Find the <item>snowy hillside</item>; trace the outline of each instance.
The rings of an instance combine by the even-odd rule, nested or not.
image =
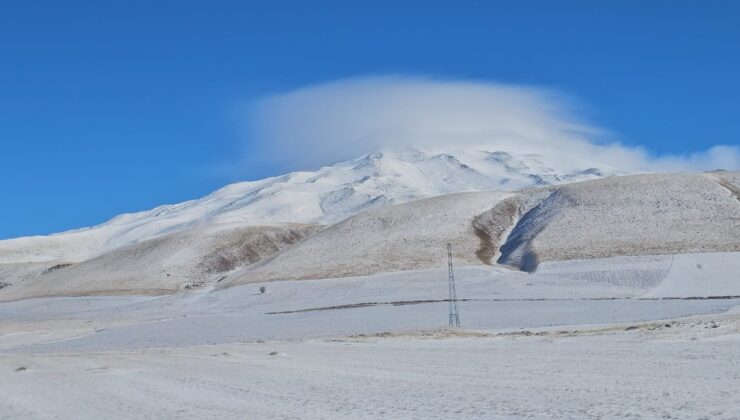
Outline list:
[[[431,151],[413,150],[369,154],[353,160],[325,167],[313,172],[296,172],[257,181],[231,184],[203,198],[178,204],[161,206],[151,210],[118,216],[98,226],[47,236],[19,238],[0,242],[0,263],[41,262],[77,262],[129,245],[196,226],[219,223],[239,223],[247,225],[262,225],[280,223],[332,224],[364,210],[385,204],[398,203],[455,192],[499,190],[509,191],[531,186],[541,186],[588,179],[621,173],[619,169],[591,162],[572,161],[565,157],[549,157],[500,151],[492,149]]]
[[[217,281],[233,269],[251,264],[275,254],[319,230],[321,226],[311,225],[287,224],[272,226],[246,226],[239,224],[223,223],[205,226],[199,226],[119,248],[104,254],[76,264],[62,263],[0,264],[0,281],[12,286],[0,287],[0,300],[29,296],[54,296],[72,293],[76,295],[153,294],[171,293],[180,290],[192,290]]]
[[[740,251],[740,202],[737,197],[740,186],[740,172],[721,172],[702,174],[658,174],[618,177],[543,189],[544,194],[525,194],[518,198],[520,218],[501,248],[499,263],[511,265],[526,271],[534,271],[541,261],[557,261],[584,258],[598,258],[625,255],[676,254],[692,252]]]
[[[287,279],[308,279],[346,277],[392,271],[442,267],[446,266],[446,243],[452,244],[455,259],[459,264],[472,265],[483,264],[476,255],[482,240],[475,234],[472,223],[476,216],[488,210],[512,194],[497,192],[479,192],[451,194],[398,205],[369,210],[323,230],[261,264],[244,267],[244,274],[235,273],[218,285],[223,286],[248,281]]]
[[[455,259],[463,264],[477,265],[497,263],[525,271],[534,271],[541,262],[625,256],[679,254],[690,252],[740,252],[740,203],[737,193],[740,188],[740,172],[701,174],[650,174],[607,178],[506,194],[497,193],[453,194],[365,212],[322,230],[269,260],[248,266],[222,282],[218,286],[285,279],[310,279],[364,275],[386,271],[435,268],[445,265],[445,242],[453,243]]]
[[[228,212],[178,227],[176,231],[121,247],[78,263],[58,261],[0,264],[0,301],[37,296],[115,294],[158,294],[213,286],[226,287],[244,283],[292,279],[312,279],[346,277],[393,271],[439,268],[446,264],[445,243],[453,244],[453,256],[460,265],[491,266],[498,264],[532,272],[543,262],[606,257],[740,251],[740,172],[719,172],[698,174],[648,174],[607,178],[523,190],[518,192],[475,192],[448,194],[370,209],[328,226],[313,224],[274,224],[250,225],[248,220],[227,222]],[[105,233],[111,224],[85,231],[50,237],[54,239]],[[204,205],[202,201],[189,203],[194,208]]]

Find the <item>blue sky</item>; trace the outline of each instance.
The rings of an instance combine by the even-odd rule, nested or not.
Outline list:
[[[569,94],[584,104],[583,117],[615,132],[624,145],[642,145],[652,154],[682,154],[704,150],[716,144],[740,144],[740,48],[740,1],[519,1],[421,2],[153,1],[47,1],[7,0],[0,3],[0,238],[47,233],[99,223],[115,215],[202,196],[230,182],[264,177],[285,170],[285,166],[257,158],[242,160],[261,140],[245,134],[245,109],[264,96],[349,77],[395,74],[540,86]]]

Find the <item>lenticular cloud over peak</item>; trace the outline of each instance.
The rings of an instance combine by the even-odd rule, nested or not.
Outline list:
[[[706,151],[684,155],[653,156],[640,147],[629,147],[609,140],[615,138],[609,132],[578,117],[573,101],[558,92],[537,87],[468,81],[441,80],[416,77],[385,76],[346,79],[308,87],[265,98],[256,105],[251,115],[251,125],[260,144],[261,154],[268,160],[284,165],[289,169],[309,169],[376,151],[412,148],[443,151],[473,148],[556,156],[566,164],[577,166],[607,166],[631,172],[654,172],[691,170],[740,169],[740,149],[736,146],[718,145]]]

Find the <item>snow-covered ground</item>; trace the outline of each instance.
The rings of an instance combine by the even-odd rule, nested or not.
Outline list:
[[[24,351],[100,351],[265,340],[289,340],[433,328],[445,325],[447,320],[447,274],[445,269],[378,274],[373,276],[323,280],[271,282],[155,297],[75,297],[30,299],[0,304],[0,323],[3,327],[0,348],[12,348],[22,344]],[[529,274],[497,267],[459,267],[457,287],[465,328],[499,330],[623,322],[634,322],[681,317],[699,313],[720,313],[740,302],[740,253],[711,253],[670,256],[627,257],[547,263],[536,273]],[[264,295],[258,292],[262,285],[268,290]],[[26,338],[20,343],[16,331]],[[682,298],[723,298],[719,299],[686,299]],[[47,334],[54,334],[49,344]]]
[[[447,324],[447,279],[445,270],[424,270],[340,279],[272,282],[162,296],[72,297],[33,299],[0,303],[0,418],[169,418],[363,418],[423,418],[531,416],[540,417],[605,417],[630,416],[690,418],[734,418],[740,415],[740,398],[734,391],[740,378],[740,253],[712,253],[546,262],[533,275],[498,267],[459,267],[456,272],[462,331],[440,329]]]
[[[181,418],[206,419],[283,418],[405,418],[418,419],[443,418],[706,418],[731,419],[740,417],[740,394],[736,391],[740,373],[740,338],[737,317],[727,320],[722,318],[658,328],[644,325],[633,330],[591,331],[544,336],[440,337],[412,336],[220,345],[119,352],[70,353],[48,355],[4,354],[0,361],[0,417],[11,419],[58,418],[90,419],[109,418]],[[27,370],[13,372],[22,366]]]

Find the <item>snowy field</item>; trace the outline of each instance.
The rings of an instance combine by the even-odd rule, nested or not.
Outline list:
[[[652,331],[645,329],[528,337],[396,337],[333,341],[277,342],[205,346],[119,352],[71,353],[49,355],[5,354],[0,361],[0,410],[3,418],[196,418],[498,418],[505,417],[622,418],[740,418],[740,394],[736,393],[740,374],[740,335],[735,317],[732,322],[719,321],[719,327],[700,323]],[[22,365],[26,371],[12,372]]]
[[[34,299],[0,303],[0,418],[447,418],[535,416],[558,417],[739,418],[740,332],[740,252],[615,258],[542,264],[534,275],[492,267],[462,267],[456,271],[462,330],[448,331],[445,270],[414,271],[343,279],[274,282],[156,297],[80,297]]]

